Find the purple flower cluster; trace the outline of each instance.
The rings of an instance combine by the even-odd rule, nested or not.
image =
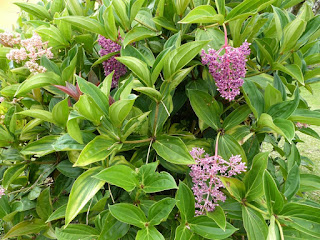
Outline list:
[[[106,61],[103,62],[103,66],[105,71],[106,76],[110,74],[113,70],[115,71],[113,76],[112,85],[111,87],[115,87],[118,85],[118,81],[121,76],[125,74],[126,74],[127,70],[125,66],[114,58],[120,55],[115,55],[110,58]],[[113,41],[102,36],[99,36],[99,37],[98,41],[101,46],[100,55],[103,56],[113,52],[116,52],[121,50],[121,46]]]
[[[218,201],[225,201],[226,197],[220,188],[225,188],[219,177],[220,176],[230,177],[241,173],[246,171],[245,163],[241,162],[241,156],[239,155],[234,156],[230,157],[229,161],[225,161],[222,157],[218,156],[210,156],[201,148],[193,148],[190,153],[195,160],[197,164],[189,166],[191,167],[190,175],[192,178],[193,184],[192,190],[195,196],[196,203],[195,206],[197,209],[195,212],[196,215],[201,215],[208,211],[208,212],[213,211],[218,204]]]
[[[249,43],[246,40],[239,48],[235,48],[227,45],[223,46],[220,50],[209,49],[207,54],[203,49],[201,54],[202,58],[202,62],[204,65],[208,65],[210,74],[212,75],[216,83],[216,85],[222,97],[230,101],[235,99],[236,96],[240,94],[240,88],[243,84],[243,79],[246,73],[246,58],[250,53]],[[222,49],[226,49],[224,55],[220,55]]]
[[[1,185],[0,188],[0,198],[5,195],[5,190]]]
[[[296,122],[296,124],[295,124],[297,128],[302,129],[303,128],[307,128],[311,125],[304,123]]]

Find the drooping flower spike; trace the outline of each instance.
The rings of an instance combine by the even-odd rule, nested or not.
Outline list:
[[[116,55],[111,57],[107,60],[103,62],[104,72],[105,70],[105,75],[108,76],[113,70],[114,72],[111,87],[113,88],[117,86],[118,86],[118,82],[119,78],[125,74],[126,74],[127,70],[125,66],[114,58],[120,55]],[[98,41],[102,48],[101,48],[100,52],[99,52],[101,56],[104,56],[111,53],[120,51],[121,50],[121,46],[113,41],[102,36],[99,36],[99,37]]]
[[[201,55],[203,64],[208,66],[210,74],[212,75],[216,83],[216,85],[222,97],[230,101],[234,100],[236,96],[240,94],[240,88],[243,84],[243,79],[246,73],[246,58],[250,53],[249,43],[246,40],[240,47],[236,48],[228,46],[227,31],[224,25],[225,37],[225,44],[222,48],[217,51],[210,48],[207,54],[203,49]],[[224,54],[220,54],[224,51]]]
[[[195,196],[196,205],[195,203],[196,210],[195,213],[197,215],[202,215],[208,212],[214,211],[215,207],[219,205],[219,201],[225,202],[226,198],[225,194],[220,189],[225,187],[219,177],[219,176],[230,177],[240,174],[246,171],[245,163],[241,161],[242,159],[240,155],[233,156],[233,154],[229,159],[229,161],[224,160],[221,156],[218,155],[218,143],[219,135],[218,133],[216,144],[216,148],[215,155],[211,156],[205,152],[202,148],[193,148],[190,154],[196,160],[196,164],[190,166],[191,169],[190,174],[193,184],[192,190]]]

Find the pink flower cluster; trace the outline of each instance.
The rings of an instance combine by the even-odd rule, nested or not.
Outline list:
[[[297,122],[296,125],[296,127],[300,129],[304,128],[308,128],[310,125],[309,124]]]
[[[33,73],[41,73],[46,71],[46,67],[40,66],[37,62],[42,56],[46,56],[49,60],[53,58],[53,54],[51,51],[52,47],[48,48],[47,43],[48,42],[42,42],[41,38],[38,34],[34,33],[32,37],[28,39],[22,40],[20,42],[21,48],[19,49],[13,49],[7,54],[7,58],[14,61],[18,63],[21,63],[22,61],[26,61],[25,66],[26,67]]]
[[[3,32],[5,33],[0,33],[0,44],[1,44],[6,47],[14,47],[12,46],[20,44],[21,39],[20,34],[16,34],[15,36],[14,34],[7,32]]]
[[[195,160],[197,164],[193,165],[190,165],[191,170],[190,175],[192,178],[193,185],[192,190],[195,196],[196,203],[195,206],[197,208],[195,212],[196,215],[203,215],[207,211],[213,211],[218,204],[218,201],[225,201],[226,197],[220,189],[224,187],[219,177],[220,176],[230,177],[241,173],[246,171],[245,163],[241,162],[241,156],[239,155],[234,156],[230,157],[229,161],[225,161],[222,157],[218,156],[210,156],[201,148],[193,148],[190,154]]]
[[[120,55],[116,55],[103,62],[104,71],[106,76],[110,74],[113,70],[115,71],[113,76],[112,85],[113,88],[117,86],[119,78],[127,72],[126,66],[116,60],[115,57],[119,56]],[[102,36],[99,36],[99,37],[98,41],[101,46],[100,55],[103,56],[113,52],[116,52],[121,50],[121,46],[113,41]]]
[[[0,199],[4,194],[5,196],[5,190],[1,185],[0,187]]]
[[[201,54],[202,58],[202,62],[204,65],[208,65],[210,74],[212,75],[216,83],[216,85],[222,97],[230,101],[235,99],[236,96],[240,94],[240,88],[243,84],[243,79],[246,73],[246,58],[250,53],[249,43],[246,40],[239,48],[235,48],[227,45],[223,46],[220,50],[209,49],[207,54],[203,49]],[[221,56],[220,54],[223,49],[225,49],[225,53]]]

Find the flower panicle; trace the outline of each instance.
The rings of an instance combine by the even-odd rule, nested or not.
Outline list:
[[[26,61],[24,66],[28,68],[31,72],[35,74],[40,73],[46,72],[47,69],[44,67],[39,65],[37,62],[42,56],[46,56],[49,60],[53,58],[53,54],[51,50],[53,48],[49,47],[48,49],[48,42],[44,42],[42,41],[40,36],[36,33],[34,33],[32,37],[28,39],[20,40],[18,44],[21,46],[19,49],[12,49],[6,56],[8,59],[16,62],[19,63]]]
[[[202,58],[202,64],[207,65],[210,73],[213,77],[216,83],[216,85],[222,97],[230,101],[234,100],[236,96],[240,94],[240,88],[244,83],[243,79],[246,73],[246,64],[247,60],[246,58],[250,53],[250,44],[246,40],[240,47],[236,48],[232,47],[227,44],[217,51],[210,48],[207,53],[203,49],[201,54]],[[223,55],[220,54],[224,48],[225,52]]]
[[[202,148],[193,148],[190,154],[196,160],[196,164],[190,166],[191,169],[190,174],[193,184],[192,190],[195,196],[196,206],[196,215],[203,215],[207,211],[209,212],[214,211],[215,207],[219,205],[218,202],[226,200],[226,196],[220,189],[225,187],[219,177],[220,176],[231,177],[242,173],[246,171],[245,163],[241,162],[241,155],[231,156],[229,161],[225,161],[220,155],[213,156],[207,155]]]
[[[125,74],[126,74],[127,70],[125,66],[121,63],[117,61],[115,57],[117,57],[121,55],[116,55],[111,57],[107,60],[103,62],[104,72],[105,70],[105,75],[108,76],[113,70],[114,72],[111,88],[117,87],[119,78]],[[101,48],[99,52],[101,56],[104,56],[111,53],[120,51],[121,50],[121,46],[115,42],[102,36],[99,36],[98,43],[100,44]]]
[[[21,41],[21,35],[17,33],[15,34],[8,32],[2,32],[4,33],[0,33],[0,44],[1,44],[6,47],[12,47],[16,45],[19,45]]]

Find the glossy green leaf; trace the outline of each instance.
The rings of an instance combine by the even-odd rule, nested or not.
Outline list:
[[[74,183],[71,190],[67,206],[65,218],[66,225],[68,225],[78,214],[81,210],[87,203],[100,189],[104,184],[105,182],[92,177],[102,170],[99,166],[88,170],[79,176]]]
[[[226,160],[228,160],[233,154],[233,156],[240,155],[242,159],[242,162],[247,162],[247,158],[245,153],[243,149],[237,140],[236,140],[231,136],[227,134],[225,134],[219,137],[219,144],[218,155],[219,155]]]
[[[245,0],[239,4],[234,8],[227,14],[226,20],[230,21],[245,17],[247,17],[254,14],[254,13],[258,12],[271,5],[274,1],[274,0],[269,1],[257,0]]]
[[[284,198],[283,196],[278,189],[278,188],[275,182],[270,173],[266,170],[265,171],[263,175],[263,187],[266,201],[269,213],[272,213],[279,214],[283,207],[284,203]]]
[[[264,112],[264,99],[262,94],[255,84],[253,82],[249,81],[245,81],[242,87],[244,96],[247,103],[253,113],[257,119],[261,116],[260,115]]]
[[[268,227],[262,215],[257,211],[249,207],[246,207],[242,206],[242,215],[244,227],[247,233],[248,239],[249,240],[262,239],[266,239],[268,234]]]
[[[299,191],[304,192],[311,191],[320,190],[320,176],[315,175],[311,174],[300,174],[300,187]]]
[[[40,73],[32,76],[22,83],[18,88],[15,94],[15,96],[18,96],[23,95],[27,93],[31,90],[33,89],[42,87],[50,85],[59,85],[61,81],[59,76],[52,72],[48,72],[44,73]]]
[[[286,219],[290,220],[285,222],[287,225],[309,235],[309,239],[319,238],[320,228],[320,216],[319,214],[320,212],[318,207],[297,203],[292,202],[287,204],[286,204],[280,214]]]
[[[245,186],[243,182],[235,178],[221,177],[220,178],[220,179],[225,187],[227,189],[231,196],[232,196],[239,201],[242,201],[245,195]]]
[[[146,63],[134,57],[125,56],[123,57],[117,57],[116,59],[120,62],[127,66],[145,85],[151,87],[151,76],[150,71]]]
[[[297,164],[294,164],[292,168],[291,168],[289,172],[285,183],[285,187],[284,196],[289,200],[293,197],[298,190],[299,190],[300,184],[299,168]]]
[[[139,88],[134,88],[134,90],[144,94],[146,95],[155,101],[159,102],[160,100],[161,102],[162,97],[161,93],[155,89],[150,87],[137,87]]]
[[[107,157],[122,146],[118,143],[113,140],[102,135],[99,136],[96,136],[93,140],[88,143],[81,152],[75,164],[75,166],[85,166],[95,162],[103,160],[107,158]]]
[[[157,154],[163,158],[167,161],[176,164],[194,164],[195,162],[191,155],[190,155],[188,150],[186,146],[180,138],[166,135],[162,135],[162,136],[157,137],[156,141],[152,144],[153,148],[156,150]]]
[[[122,0],[115,0],[111,2],[113,3],[112,4],[116,13],[120,19],[121,23],[125,30],[128,30],[130,26],[130,22],[129,18],[127,14],[127,8],[126,3]]]
[[[111,5],[107,7],[103,14],[104,23],[105,23],[104,25],[106,33],[107,37],[113,41],[115,41],[116,40],[118,36],[118,32],[116,27],[115,20],[113,12],[112,5]]]
[[[101,226],[102,230],[101,233],[99,237],[99,240],[118,240],[118,239],[123,237],[128,231],[130,227],[131,226],[127,224],[119,221],[111,215],[110,211],[105,218],[102,218],[102,220],[104,220],[102,227]]]
[[[136,95],[130,94],[128,98],[129,99],[122,99],[112,104],[109,110],[110,114],[110,119],[115,126],[119,128],[120,128],[123,122],[131,110],[135,101],[136,97]]]
[[[225,230],[226,228],[226,216],[223,210],[220,206],[215,206],[215,207],[214,211],[210,212],[207,212],[207,216],[215,221],[218,226],[222,229]]]
[[[79,99],[75,105],[74,103],[74,109],[85,118],[91,121],[96,125],[99,125],[102,115],[103,117],[103,112],[102,112],[97,104],[92,98],[87,95],[81,95]]]
[[[282,44],[281,43],[280,53],[283,53],[293,49],[299,39],[302,35],[306,27],[306,22],[303,20],[299,18],[296,18],[295,20],[287,24],[283,30],[283,36],[284,36]]]
[[[125,48],[127,45],[140,40],[157,36],[161,34],[161,32],[150,30],[150,29],[143,26],[136,26],[130,30],[126,35],[123,41],[123,44]]]
[[[165,239],[161,233],[154,227],[149,227],[142,229],[137,232],[136,240],[163,240]]]
[[[177,190],[175,200],[176,198],[176,204],[179,210],[183,221],[185,222],[193,218],[195,214],[195,201],[194,196],[192,192],[188,186],[184,183],[180,181],[179,185],[179,189]]]
[[[69,11],[71,15],[78,16],[84,15],[83,14],[83,9],[81,5],[78,0],[68,0],[67,2],[66,0],[66,4]]]
[[[147,193],[150,193],[159,192],[171,189],[177,189],[177,187],[176,183],[174,179],[169,173],[165,172],[157,173],[156,171],[156,173],[151,175],[150,177],[145,179],[143,187],[143,191]]]
[[[34,109],[32,110],[27,110],[20,112],[16,113],[18,114],[30,117],[41,119],[41,120],[53,123],[55,123],[52,113],[44,110],[38,109]]]
[[[38,18],[43,20],[47,19],[51,20],[52,18],[51,16],[45,7],[38,4],[30,3],[18,2],[13,3],[23,10]]]
[[[270,107],[267,113],[274,118],[281,118],[286,119],[295,111],[299,104],[299,98],[300,100],[299,92],[299,88],[297,87],[294,93],[294,99],[290,101],[286,101],[279,103],[276,104]]]
[[[50,135],[48,136],[46,136],[34,142],[30,143],[25,147],[21,150],[21,154],[26,155],[32,155],[41,156],[46,155],[54,151],[53,145],[59,137],[60,136]]]
[[[269,152],[263,152],[265,153],[260,153],[258,154],[254,157],[252,165],[250,171],[247,172],[243,180],[244,183],[246,188],[246,192],[245,197],[248,202],[259,198],[263,193],[263,174],[267,166]]]
[[[113,205],[109,205],[109,209],[111,214],[117,219],[122,222],[136,226],[142,228],[144,228],[148,220],[142,210],[136,206],[132,204],[126,203],[120,203]]]
[[[295,79],[297,79],[303,86],[304,84],[304,77],[301,70],[299,66],[295,64],[287,65],[285,65],[285,66],[279,63],[275,63],[273,68],[276,70],[279,70],[289,75]]]
[[[215,10],[212,6],[208,5],[201,5],[191,10],[179,23],[212,23],[216,22],[221,23],[225,20],[224,19],[223,15],[219,14],[217,14]]]
[[[189,223],[191,230],[192,230],[199,235],[205,238],[214,239],[225,239],[232,235],[237,229],[230,224],[228,222],[225,230],[221,229],[213,220],[206,216],[198,216],[191,220]]]
[[[69,45],[67,40],[65,39],[61,33],[58,28],[57,28],[52,25],[51,24],[49,28],[45,26],[40,26],[40,27],[36,29],[36,31],[43,40],[44,41],[49,41],[49,45],[53,47],[62,48],[66,47]]]
[[[215,0],[215,4],[219,14],[223,15],[224,17],[225,13],[225,0]]]
[[[42,220],[38,219],[35,218],[35,219],[28,221],[23,221],[14,226],[4,235],[3,239],[14,238],[12,237],[17,237],[30,234],[36,234],[40,233],[40,231],[44,230],[47,226]]]
[[[99,235],[99,231],[94,228],[84,224],[71,224],[66,228],[60,228],[62,229],[56,228],[56,229],[55,233],[58,240],[62,240],[66,239],[71,240],[79,240],[77,239],[92,240],[97,239],[97,238]]]
[[[66,22],[74,26],[87,31],[102,35],[103,36],[107,36],[107,34],[102,24],[98,22],[98,21],[94,19],[89,17],[79,16],[64,16],[66,17],[61,17],[57,19],[60,20],[61,20]]]
[[[146,120],[147,122],[147,118],[150,113],[151,112],[147,112],[139,116],[132,118],[127,122],[123,128],[122,132],[123,132],[122,138],[125,140],[129,135],[138,129],[143,125]]]
[[[13,166],[12,166],[5,170],[4,175],[3,173],[2,185],[6,190],[12,182],[17,178],[20,176],[20,175],[24,170],[26,166],[22,164],[17,164]]]
[[[43,190],[37,199],[36,211],[38,215],[42,220],[46,221],[52,213],[53,211],[53,209],[50,194],[50,188],[47,188]]]
[[[249,105],[243,105],[237,108],[226,117],[223,123],[223,127],[225,131],[226,131],[238,125],[247,119],[248,115],[251,113],[251,109],[247,106]]]
[[[211,127],[216,130],[220,128],[220,124],[219,113],[218,104],[214,98],[212,96],[205,92],[198,90],[196,90],[192,89],[188,90],[188,94],[191,105],[194,111],[199,118],[199,119],[203,121]]]
[[[178,48],[172,51],[168,56],[164,64],[164,71],[163,69],[164,77],[165,79],[169,79],[175,73],[179,70],[181,69],[187,64],[196,56],[200,53],[201,49],[210,41],[193,41],[195,42],[190,42],[182,45]]]
[[[288,119],[292,121],[297,122],[305,123],[307,124],[320,126],[320,112],[306,109],[296,109],[293,113]]]
[[[69,112],[68,100],[67,98],[63,100],[56,104],[52,110],[52,115],[53,121],[60,125],[61,126],[65,127],[68,120]]]
[[[107,96],[96,86],[80,77],[77,77],[77,81],[80,89],[82,93],[87,94],[91,97],[101,110],[106,114],[108,114],[109,104],[109,100]]]
[[[268,84],[267,89],[266,87],[264,96],[265,102],[265,110],[267,110],[273,105],[282,102],[282,97],[281,92],[272,86],[273,85]]]
[[[137,175],[136,177],[136,172],[129,167],[124,165],[115,165],[108,168],[101,171],[101,172],[94,176],[94,177],[103,181],[105,181],[113,185],[115,185],[124,189],[128,192],[132,191],[138,184]]]
[[[258,122],[258,127],[261,128],[268,128],[275,132],[276,133],[281,135],[285,137],[290,143],[292,139],[293,139],[295,131],[293,123],[291,121],[284,119],[276,119],[273,121],[271,116],[265,113],[263,113],[260,118]]]
[[[176,203],[175,199],[169,198],[165,198],[155,203],[149,208],[148,215],[148,219],[149,223],[151,226],[160,224],[162,221],[166,221],[166,220],[174,207]]]

